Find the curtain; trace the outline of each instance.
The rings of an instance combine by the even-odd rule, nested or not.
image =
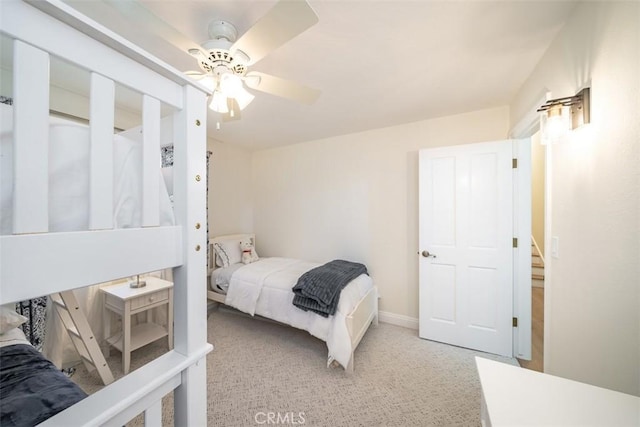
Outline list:
[[[48,297],[40,297],[16,303],[16,311],[27,318],[27,321],[21,326],[26,337],[37,350],[41,351],[43,345],[45,333],[45,316]]]
[[[174,146],[172,145],[168,145],[170,146],[161,147],[161,167],[169,167],[173,166],[174,160]]]

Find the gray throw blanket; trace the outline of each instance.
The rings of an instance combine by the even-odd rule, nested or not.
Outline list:
[[[338,306],[340,294],[342,290],[349,282],[362,274],[368,274],[366,267],[362,264],[341,260],[335,260],[328,263],[310,270],[302,275],[298,280],[297,284],[292,288],[295,295],[293,300],[293,304],[302,310],[314,312],[324,317],[335,314]]]
[[[17,344],[0,348],[0,426],[5,427],[20,427],[37,425],[86,397],[86,393],[77,385],[60,371],[48,360],[32,346],[24,344]]]

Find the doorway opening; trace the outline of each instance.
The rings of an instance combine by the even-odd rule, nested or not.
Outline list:
[[[546,147],[541,144],[540,132],[536,132],[531,138],[531,178],[532,190],[531,211],[532,260],[531,269],[532,273],[531,284],[532,288],[531,307],[532,318],[531,323],[531,360],[517,359],[522,367],[544,373],[543,357],[544,351],[544,298],[545,264],[544,244],[545,240],[545,191]]]

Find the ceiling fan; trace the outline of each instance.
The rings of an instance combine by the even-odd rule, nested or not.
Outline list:
[[[222,114],[223,120],[236,120],[240,118],[240,112],[255,98],[245,87],[310,105],[320,96],[320,91],[291,81],[248,69],[269,53],[317,23],[319,18],[305,0],[280,0],[274,7],[239,38],[235,27],[227,21],[215,20],[210,23],[208,29],[210,39],[202,43],[199,48],[192,48],[187,51],[197,60],[202,72],[190,71],[185,73],[196,79],[213,91],[209,108]]]

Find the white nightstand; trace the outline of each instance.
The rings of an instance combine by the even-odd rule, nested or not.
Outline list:
[[[173,283],[168,281],[153,277],[145,277],[146,286],[141,288],[131,288],[128,282],[121,284],[101,288],[105,295],[104,310],[104,323],[105,337],[109,345],[114,347],[122,352],[124,374],[128,374],[130,367],[130,355],[132,351],[164,337],[168,338],[169,349],[173,349]],[[166,326],[154,322],[154,308],[166,306],[167,312],[167,322]],[[111,336],[111,324],[114,313],[121,316],[123,331]],[[131,317],[136,314],[146,312],[146,321],[131,327]]]

